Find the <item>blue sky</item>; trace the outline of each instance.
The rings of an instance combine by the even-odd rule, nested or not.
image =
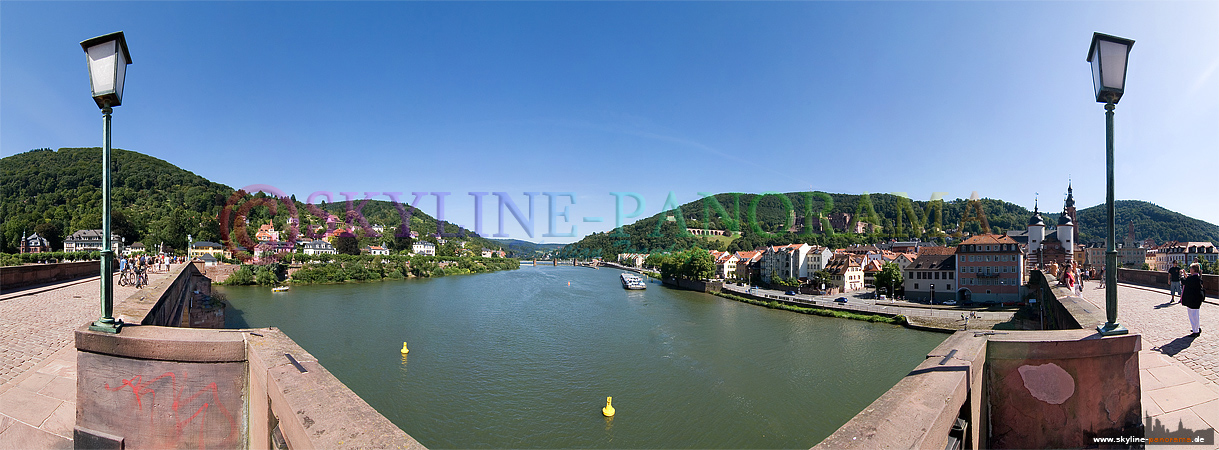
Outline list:
[[[523,208],[527,192],[572,192],[569,223],[559,216],[556,229],[548,231],[546,197],[537,196],[533,239],[509,217],[506,230],[513,238],[570,243],[574,238],[542,236],[550,231],[583,235],[613,227],[616,192],[637,192],[646,202],[645,217],[660,211],[670,191],[680,203],[696,200],[699,192],[904,192],[919,200],[944,191],[950,199],[978,194],[1031,206],[1038,191],[1047,210],[1059,209],[1069,176],[1081,208],[1104,202],[1104,106],[1094,101],[1086,52],[1094,30],[1134,39],[1126,93],[1116,110],[1117,198],[1143,200],[1219,224],[1215,176],[1219,161],[1219,2],[521,2],[491,3],[457,2],[22,2],[0,1],[0,156],[41,148],[101,146],[101,116],[91,99],[81,40],[117,30],[125,31],[134,63],[128,68],[123,105],[115,110],[113,146],[147,153],[233,188],[266,183],[303,199],[315,191],[346,192],[447,192],[445,217],[473,229],[474,192],[507,192]],[[497,232],[495,197],[485,197],[483,234]],[[435,197],[428,197],[418,207],[435,215]]]

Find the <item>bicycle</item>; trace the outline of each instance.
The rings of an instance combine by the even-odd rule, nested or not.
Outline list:
[[[129,268],[124,268],[120,273],[118,283],[121,286],[129,286],[134,284],[135,280],[131,269]]]
[[[138,289],[142,287],[147,285],[147,276],[146,271],[141,268],[136,268],[135,273],[135,287]]]

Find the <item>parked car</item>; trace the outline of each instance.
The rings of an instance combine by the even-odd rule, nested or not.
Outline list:
[[[838,297],[838,298],[834,300],[834,302],[841,303],[847,303],[847,298],[845,297]]]
[[[949,300],[942,303],[944,305],[950,306],[954,306],[958,304],[953,300]]]
[[[796,292],[792,290],[789,290],[785,292],[785,295],[796,295]]]

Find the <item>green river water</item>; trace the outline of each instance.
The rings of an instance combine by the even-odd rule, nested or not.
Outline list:
[[[822,440],[897,382],[948,336],[890,325],[806,315],[739,303],[707,294],[671,289],[651,282],[645,291],[622,290],[618,270],[577,267],[522,266],[520,270],[432,279],[292,287],[290,292],[273,294],[266,287],[220,287],[231,303],[228,327],[278,327],[319,360],[335,376],[395,424],[430,448],[808,448]],[[618,414],[609,420],[600,413],[609,395]],[[408,357],[399,353],[404,341],[410,344]]]

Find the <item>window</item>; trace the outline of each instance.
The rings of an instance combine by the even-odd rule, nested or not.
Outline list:
[[[918,290],[919,289],[919,285],[920,284],[916,283],[914,285],[914,290]]]
[[[948,279],[954,279],[954,273],[952,272],[950,272],[946,275],[948,275]]]

